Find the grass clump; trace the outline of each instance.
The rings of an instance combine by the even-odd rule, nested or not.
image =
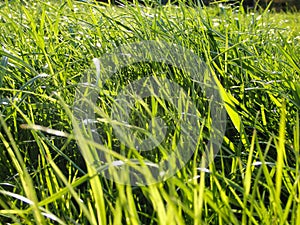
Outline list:
[[[211,7],[189,7],[183,4],[151,7],[126,4],[121,7],[77,1],[2,1],[0,8],[1,47],[0,54],[0,107],[1,111],[0,156],[0,219],[2,223],[27,224],[229,224],[300,224],[299,186],[300,88],[299,77],[300,33],[298,14],[263,11],[246,13],[242,8],[223,5]],[[161,115],[167,123],[169,135],[160,147],[149,153],[140,152],[121,143],[114,132],[110,115],[117,94],[132,81],[150,75],[170,79],[184,89],[203,116],[195,153],[186,165],[172,177],[162,182],[146,186],[121,185],[98,175],[97,169],[83,158],[76,141],[89,152],[96,147],[104,152],[115,149],[109,153],[121,161],[127,158],[148,158],[156,162],[164,157],[164,151],[181,138],[176,125],[176,110],[158,98],[146,98],[137,104],[130,116],[131,121],[142,126],[148,126],[149,114]],[[210,105],[193,80],[182,71],[159,63],[138,63],[117,72],[110,82],[106,83],[98,98],[97,127],[102,138],[102,145],[98,144],[73,131],[72,112],[77,87],[84,72],[89,68],[93,58],[98,58],[124,44],[130,44],[147,40],[159,40],[185,47],[201,58],[218,81],[218,87],[224,101],[227,113],[227,124],[222,146],[214,160],[205,170],[201,161],[203,147],[208,138]]]

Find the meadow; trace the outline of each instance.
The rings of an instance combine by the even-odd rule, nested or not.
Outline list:
[[[7,224],[148,224],[195,224],[300,224],[300,124],[299,120],[300,96],[300,13],[294,11],[280,12],[267,8],[244,9],[238,5],[214,4],[209,7],[183,4],[162,6],[149,1],[142,6],[133,3],[116,6],[95,2],[65,0],[33,1],[6,0],[0,2],[0,178],[0,224]],[[126,146],[114,131],[115,121],[111,117],[117,94],[131,82],[151,75],[158,79],[168,78],[179,85],[189,97],[201,117],[199,123],[200,131],[195,136],[196,146],[191,157],[180,170],[167,179],[147,185],[126,185],[106,177],[113,177],[118,173],[117,162],[126,163],[129,158],[145,164],[149,161],[157,163],[176,148],[176,144],[184,146],[190,144],[182,140],[185,130],[178,127],[181,117],[177,115],[181,108],[173,107],[166,101],[156,97],[147,97],[136,102],[129,115],[135,134],[143,138],[147,135],[136,128],[140,125],[144,129],[150,126],[149,118],[159,115],[168,127],[167,137],[152,151],[139,151],[131,139]],[[74,104],[79,83],[95,58],[99,58],[122,45],[143,42],[148,40],[167,42],[190,50],[204,62],[216,83],[226,111],[226,128],[220,149],[206,167],[201,159],[211,130],[211,105],[193,78],[182,69],[155,62],[139,62],[117,71],[110,81],[106,82],[97,96],[96,127],[102,142],[96,142],[90,132],[80,129],[80,123],[74,119]],[[97,151],[110,155],[115,161],[94,165],[92,159]],[[141,180],[150,179],[151,174],[133,171]],[[124,172],[120,179],[127,181],[132,178]],[[184,103],[180,94],[178,104]],[[120,122],[118,126],[129,126]]]

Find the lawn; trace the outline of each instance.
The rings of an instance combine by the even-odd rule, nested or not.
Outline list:
[[[300,224],[300,121],[300,14],[292,11],[284,12],[260,8],[245,10],[241,7],[220,3],[207,7],[188,6],[182,3],[162,6],[147,2],[142,6],[131,4],[112,6],[97,2],[63,0],[35,1],[5,0],[0,3],[0,184],[0,224],[180,224]]]

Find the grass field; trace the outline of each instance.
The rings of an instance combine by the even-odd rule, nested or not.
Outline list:
[[[173,224],[300,224],[300,124],[299,120],[300,96],[300,14],[295,12],[276,12],[262,9],[246,12],[242,8],[219,4],[208,7],[189,7],[183,4],[149,7],[134,5],[126,5],[119,7],[67,0],[53,1],[28,1],[9,0],[0,2],[0,130],[0,224],[7,224]],[[172,107],[167,101],[154,97],[147,97],[136,102],[128,118],[135,126],[141,125],[145,129],[150,126],[149,118],[161,116],[168,127],[168,133],[160,146],[147,153],[135,148],[131,139],[127,145],[120,141],[113,128],[115,121],[110,117],[117,94],[131,82],[151,75],[157,78],[167,78],[177,84],[187,93],[201,115],[199,123],[200,132],[196,134],[196,148],[191,158],[174,176],[154,184],[135,186],[122,184],[102,176],[114,177],[119,171],[113,165],[128,158],[135,159],[142,163],[144,159],[157,163],[176,148],[177,143],[185,146],[190,144],[181,140],[185,130],[179,127],[178,107]],[[201,158],[211,130],[211,104],[201,91],[198,84],[184,70],[155,62],[139,62],[117,71],[110,81],[105,83],[97,98],[96,125],[101,138],[101,144],[93,140],[92,136],[79,129],[80,123],[73,118],[73,109],[79,82],[94,60],[125,44],[139,43],[147,40],[162,41],[187,48],[202,60],[217,83],[227,114],[226,129],[221,148],[206,169]],[[95,166],[91,160],[96,150],[110,155],[116,161]],[[149,174],[136,173],[144,179],[150,179]],[[130,175],[123,173],[121,179],[128,180]],[[146,135],[136,132],[141,138]],[[185,102],[178,96],[179,102]]]

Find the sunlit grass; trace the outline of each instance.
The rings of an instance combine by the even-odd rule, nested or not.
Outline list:
[[[128,5],[121,7],[75,1],[13,1],[1,1],[0,12],[0,108],[1,112],[0,155],[0,222],[6,224],[215,224],[300,224],[299,167],[300,126],[299,121],[300,99],[300,38],[299,13],[276,13],[269,11],[244,12],[242,8],[219,5],[212,7],[188,7],[183,4],[176,6],[141,7],[136,5]],[[115,150],[111,155],[120,160],[130,157],[139,160],[143,157],[158,161],[174,146],[179,136],[176,110],[158,98],[147,98],[137,104],[130,118],[147,127],[150,116],[159,115],[167,121],[170,133],[161,146],[150,153],[142,153],[121,143],[114,132],[109,116],[117,93],[131,82],[150,74],[170,79],[180,85],[190,96],[203,118],[197,142],[198,146],[190,161],[174,176],[162,182],[146,186],[127,186],[116,183],[96,174],[109,171],[106,164],[98,168],[83,159],[76,140],[83,151],[92,153],[97,148],[104,152]],[[214,161],[205,170],[201,161],[203,146],[208,137],[210,106],[197,85],[181,70],[156,63],[139,63],[118,72],[99,94],[97,115],[99,132],[103,138],[101,145],[87,139],[72,116],[77,85],[84,73],[90,66],[93,59],[108,53],[120,45],[144,41],[145,40],[165,41],[190,49],[204,61],[215,79],[225,104],[227,115],[227,125],[222,147]],[[146,173],[145,179],[152,178]],[[129,179],[125,174],[123,180]]]

